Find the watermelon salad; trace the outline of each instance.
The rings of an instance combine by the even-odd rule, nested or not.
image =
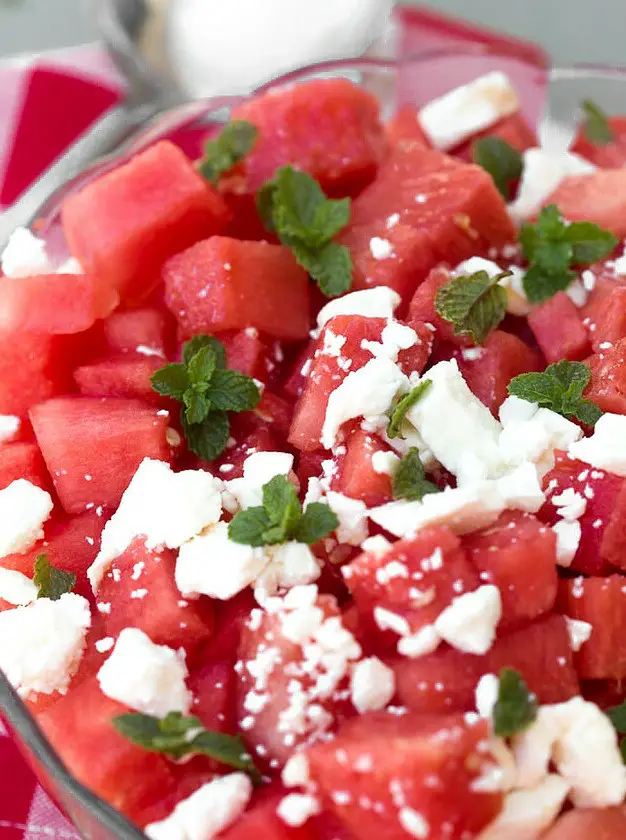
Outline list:
[[[0,665],[70,772],[156,840],[372,840],[576,840],[626,837],[626,438],[626,118],[609,118],[595,102],[582,103],[580,131],[568,152],[541,149],[506,76],[492,72],[418,109],[407,105],[383,123],[376,98],[346,80],[329,78],[271,90],[239,105],[197,161],[166,140],[156,143],[66,198],[60,215],[70,258],[61,264],[33,231],[17,229],[3,254],[0,293]]]

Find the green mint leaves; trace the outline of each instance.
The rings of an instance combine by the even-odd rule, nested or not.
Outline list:
[[[63,594],[70,593],[73,589],[76,583],[76,575],[56,568],[50,564],[46,554],[41,554],[36,559],[34,566],[34,571],[33,582],[38,588],[37,598],[48,598],[52,600],[58,600]]]
[[[529,267],[523,279],[524,290],[530,302],[539,303],[548,299],[559,291],[565,290],[577,276],[571,267],[588,265],[607,256],[617,244],[616,238],[609,232],[590,222],[580,222],[566,223],[555,204],[542,209],[535,224],[524,224],[521,229],[519,239]]]
[[[501,138],[493,136],[476,139],[472,145],[472,155],[474,162],[490,174],[497,188],[505,200],[510,200],[513,185],[518,181],[521,176],[523,168],[523,158],[520,152]]]
[[[409,410],[422,398],[432,384],[431,380],[423,380],[408,393],[401,398],[392,412],[387,428],[387,434],[390,440],[401,436],[401,427]]]
[[[597,145],[607,145],[615,140],[615,134],[611,127],[608,114],[599,106],[591,100],[587,99],[582,102],[581,106],[585,116],[583,127],[584,137],[590,142]]]
[[[182,363],[169,364],[157,371],[151,379],[153,389],[158,393],[184,403],[181,412],[181,421],[190,450],[209,462],[224,452],[230,431],[228,412],[241,412],[254,409],[260,401],[260,391],[252,379],[236,371],[226,369],[226,356],[223,344],[213,337],[199,334],[184,345]]]
[[[205,146],[205,154],[199,165],[199,171],[209,182],[216,184],[224,173],[228,172],[252,150],[258,137],[258,129],[251,123],[244,121],[232,121],[226,125],[217,137],[208,141]]]
[[[199,719],[194,717],[185,717],[179,712],[171,712],[163,719],[140,713],[130,713],[117,716],[112,721],[115,728],[120,734],[133,743],[151,752],[160,753],[179,760],[187,756],[204,755],[219,762],[249,774],[257,784],[260,780],[260,776],[240,737],[206,730]]]
[[[393,476],[392,481],[393,498],[397,500],[402,499],[409,501],[421,501],[424,495],[441,492],[436,485],[425,478],[425,471],[419,455],[419,450],[412,446],[407,453],[401,460]]]
[[[452,324],[456,335],[469,335],[476,345],[482,344],[491,331],[497,327],[505,317],[507,302],[506,290],[497,283],[504,277],[509,276],[510,272],[504,272],[492,278],[486,271],[482,270],[473,274],[456,277],[439,289],[435,298],[435,309],[442,318]]]
[[[528,373],[519,375],[511,380],[508,387],[509,394],[550,409],[569,419],[576,418],[585,425],[593,426],[602,415],[601,409],[593,402],[583,398],[583,394],[591,379],[591,372],[588,366],[582,363],[564,360],[550,365],[542,373]]]
[[[256,547],[279,544],[292,540],[313,545],[337,528],[339,524],[337,517],[326,504],[318,503],[309,504],[304,512],[293,485],[284,475],[274,476],[263,488],[263,505],[238,512],[229,523],[229,536],[232,541]]]
[[[537,704],[536,697],[530,692],[518,671],[510,668],[503,668],[499,675],[499,687],[498,698],[493,710],[494,733],[499,737],[506,738],[511,737],[523,731],[530,726],[537,716]]]
[[[282,243],[291,249],[297,261],[317,283],[322,293],[328,297],[335,297],[349,291],[352,280],[352,261],[349,249],[331,240],[349,223],[351,203],[349,198],[338,200],[327,198],[320,186],[311,176],[290,166],[279,168],[272,180],[263,186],[257,197],[257,203],[260,215],[267,229],[276,233]]]

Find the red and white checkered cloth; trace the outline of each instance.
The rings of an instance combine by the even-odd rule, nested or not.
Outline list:
[[[123,85],[102,48],[94,44],[82,47],[35,57],[23,57],[0,64],[0,209],[11,204],[32,181],[98,116],[121,96]],[[506,68],[525,101],[526,111],[531,118],[536,115],[539,98],[531,93],[541,82],[540,74],[519,66],[519,59],[540,66],[544,54],[536,47],[447,19],[426,10],[400,6],[396,9],[398,53],[408,55],[443,47],[465,46],[478,43],[504,49],[515,58]],[[79,835],[59,811],[39,785],[0,719],[0,840],[79,840]],[[460,81],[454,77],[459,69],[459,61],[438,67],[436,82],[444,91]],[[473,70],[475,76],[493,67],[493,61],[487,56]]]

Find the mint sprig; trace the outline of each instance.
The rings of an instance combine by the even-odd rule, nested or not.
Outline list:
[[[76,583],[76,575],[56,568],[51,565],[46,554],[41,554],[35,559],[33,581],[38,590],[37,598],[48,598],[52,600],[58,600],[64,594],[72,592]]]
[[[582,363],[563,360],[548,366],[543,372],[522,374],[512,379],[508,386],[509,394],[550,409],[569,419],[575,418],[586,425],[593,426],[602,415],[601,409],[590,400],[583,398],[583,394],[591,379],[590,367]]]
[[[442,318],[452,324],[455,335],[469,335],[475,344],[481,345],[492,330],[496,328],[504,318],[506,313],[507,297],[505,289],[499,285],[499,280],[510,275],[510,272],[504,272],[492,278],[486,271],[481,270],[471,275],[465,275],[454,278],[439,289],[435,298],[435,309]]]
[[[421,501],[425,495],[440,492],[439,488],[433,483],[426,479],[424,467],[419,456],[419,450],[415,447],[411,447],[407,453],[401,460],[392,478],[392,484],[393,498],[397,500],[402,499],[409,501]]]
[[[339,524],[338,518],[327,505],[317,502],[308,505],[304,512],[292,483],[284,476],[279,475],[263,486],[263,504],[237,513],[230,522],[228,530],[230,539],[237,543],[258,547],[279,544],[292,540],[313,545],[337,528]]]
[[[528,728],[537,717],[537,701],[535,695],[530,692],[520,673],[512,668],[503,668],[499,674],[499,689],[498,696],[493,712],[494,733],[499,737],[507,738],[518,734]]]
[[[498,137],[493,136],[476,139],[472,145],[472,155],[474,162],[488,172],[504,199],[508,201],[511,197],[512,187],[521,176],[523,168],[523,158],[520,152],[504,140]]]
[[[226,369],[226,356],[223,344],[211,336],[199,335],[184,344],[182,362],[169,364],[155,372],[151,379],[153,389],[161,395],[175,399],[183,404],[181,411],[181,424],[190,449],[202,458],[209,461],[217,457],[224,451],[230,432],[229,411],[237,413],[254,409],[260,401],[260,392],[254,380],[236,371]]]
[[[141,713],[131,713],[119,715],[112,720],[113,725],[118,732],[128,740],[148,751],[165,755],[176,760],[195,755],[204,755],[214,760],[250,775],[255,783],[260,783],[260,776],[240,736],[234,736],[205,729],[197,717],[185,717],[179,712],[171,712],[162,719]]]
[[[216,184],[224,173],[228,172],[252,150],[258,137],[258,129],[252,124],[246,121],[231,121],[224,128],[217,137],[210,139],[205,145],[204,156],[198,166],[200,172],[209,182]]]
[[[387,429],[387,436],[391,439],[398,438],[401,434],[401,428],[407,413],[425,394],[432,384],[432,380],[423,380],[409,392],[402,397],[399,401],[391,414]]]
[[[349,290],[352,280],[352,261],[349,249],[331,240],[349,223],[351,206],[350,198],[329,200],[313,177],[288,165],[279,169],[272,180],[264,185],[257,196],[257,204],[261,218],[269,231],[276,233],[282,244],[291,249],[297,261],[317,283],[322,293],[328,297],[335,297]]]
[[[617,241],[613,234],[589,222],[566,223],[556,205],[550,205],[541,210],[536,223],[522,225],[519,238],[524,256],[530,265],[523,278],[523,288],[530,302],[539,303],[566,289],[577,276],[573,268],[588,265],[607,256],[616,247]]]
[[[615,133],[611,127],[608,114],[599,106],[590,99],[584,99],[581,105],[585,118],[583,125],[583,132],[586,139],[590,142],[596,145],[607,145],[615,140]]]

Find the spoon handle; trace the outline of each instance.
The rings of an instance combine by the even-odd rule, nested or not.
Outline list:
[[[39,211],[57,190],[77,175],[88,165],[114,149],[142,122],[152,114],[143,109],[133,109],[122,105],[112,108],[90,126],[69,149],[64,152],[37,181],[32,184],[10,208],[0,214],[0,251],[4,248],[13,230],[19,226],[28,226],[34,219]]]

